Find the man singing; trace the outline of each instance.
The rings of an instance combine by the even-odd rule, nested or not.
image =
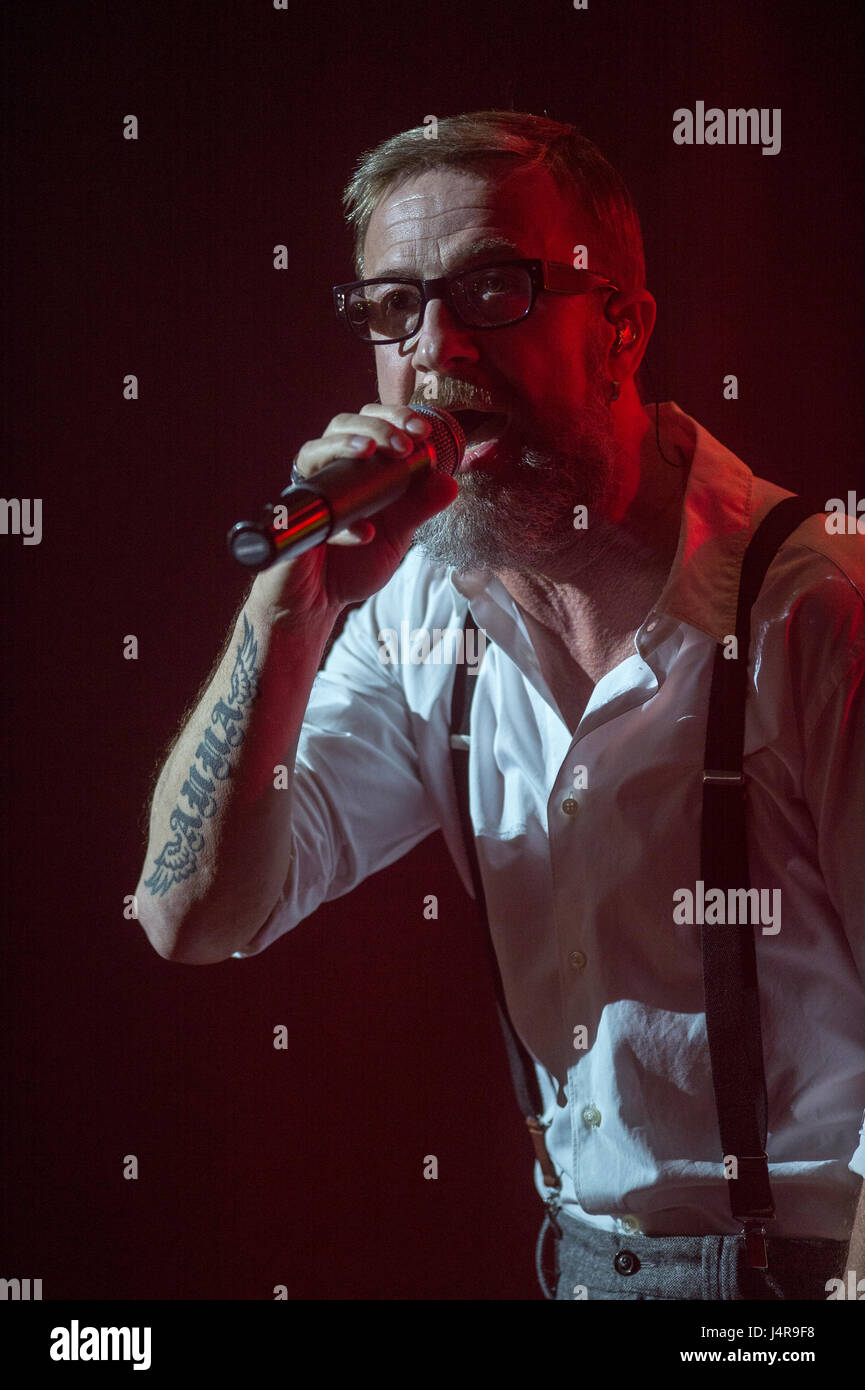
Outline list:
[[[361,352],[375,355],[380,402],[340,414],[296,455],[294,480],[309,479],[336,459],[408,456],[431,425],[413,406],[432,403],[458,417],[468,442],[457,476],[427,471],[376,516],[255,578],[214,676],[162,769],[152,803],[148,853],[137,892],[141,924],[160,956],[198,965],[254,954],[440,828],[468,887],[472,849],[462,834],[452,763],[451,708],[460,642],[434,657],[437,640],[475,624],[484,656],[470,683],[468,802],[479,876],[508,1016],[538,1091],[535,1184],[547,1204],[537,1263],[544,1295],[561,1299],[826,1299],[829,1281],[865,1264],[857,1202],[865,1167],[865,896],[862,892],[865,788],[865,545],[860,535],[831,535],[820,512],[798,522],[774,550],[750,613],[750,652],[735,649],[744,554],[764,517],[790,494],[758,477],[673,403],[644,405],[635,378],[655,322],[637,216],[620,176],[574,128],[524,113],[476,112],[398,134],[363,157],[344,197],[356,238],[356,282],[336,288],[336,308]],[[759,1008],[744,1032],[761,1043],[769,1124],[752,1145],[724,1149],[738,1100],[750,1107],[752,1077],[720,1079],[724,1047],[710,1047],[707,989],[726,965],[702,949],[712,885],[700,879],[707,717],[718,648],[747,676],[744,733],[748,883],[761,914],[749,923],[759,994],[730,986],[730,1008]],[[743,1217],[732,1197],[766,1178],[772,1191]],[[339,613],[359,600],[321,671],[320,660]],[[408,654],[383,636],[408,630],[419,647]],[[743,782],[724,768],[706,773],[707,783]]]

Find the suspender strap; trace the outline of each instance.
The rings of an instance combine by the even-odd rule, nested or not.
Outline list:
[[[508,1011],[497,957],[491,935],[470,813],[469,790],[469,737],[471,704],[476,676],[468,676],[467,662],[456,662],[451,711],[451,746],[452,766],[464,843],[467,851],[477,908],[485,928],[484,934],[494,982],[497,1010],[502,1030],[513,1083],[519,1106],[528,1128],[546,1187],[557,1191],[562,1184],[547,1153],[544,1135],[547,1125],[540,1118],[544,1108],[536,1071],[531,1057],[514,1028]],[[469,614],[464,625],[466,633],[474,626]]]
[[[731,1156],[737,1160],[728,1186],[732,1214],[743,1226],[749,1263],[754,1267],[767,1267],[764,1223],[774,1217],[766,1147],[768,1105],[763,1060],[754,930],[743,909],[736,923],[702,925],[701,938],[708,1043],[725,1168]],[[730,899],[727,889],[749,889],[749,870],[746,841],[743,754],[751,610],[777,548],[815,508],[800,497],[790,497],[777,504],[758,527],[744,556],[738,598],[735,654],[725,655],[725,643],[717,644],[709,701],[703,784],[701,874],[706,894],[712,888],[723,890],[725,904],[737,901],[744,908],[747,898]]]

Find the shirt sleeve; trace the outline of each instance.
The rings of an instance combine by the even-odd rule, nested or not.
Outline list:
[[[816,828],[820,868],[830,900],[841,921],[860,980],[865,988],[865,605],[854,589],[845,586],[844,603],[827,606],[820,616],[829,650],[823,652],[821,699],[829,691],[811,722],[806,720],[803,788]],[[858,1145],[847,1166],[865,1178],[865,1119],[864,1115]],[[815,668],[810,673],[814,688],[820,688],[820,671]]]
[[[440,825],[440,816],[421,779],[418,755],[398,665],[380,660],[387,647],[377,637],[383,626],[379,600],[400,576],[399,570],[389,586],[351,613],[322,670],[316,677],[303,723],[295,766],[292,806],[292,856],[290,869],[277,905],[256,936],[238,956],[256,955],[326,902],[346,894],[367,877],[399,859]]]
[[[831,681],[832,691],[806,729],[803,788],[815,824],[820,869],[831,901],[843,925],[860,979],[865,987],[865,782],[865,608],[859,599],[857,611],[851,611],[849,624],[845,624],[843,653],[827,683]]]

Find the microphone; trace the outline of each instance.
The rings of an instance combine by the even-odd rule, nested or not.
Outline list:
[[[406,492],[415,475],[431,468],[453,475],[463,458],[466,444],[464,432],[456,418],[442,409],[419,404],[411,408],[431,420],[431,433],[407,456],[396,458],[377,449],[371,457],[336,459],[308,480],[284,488],[278,504],[266,504],[260,521],[239,521],[228,531],[227,546],[234,559],[249,569],[265,570],[282,559],[301,555],[357,522],[384,509]]]

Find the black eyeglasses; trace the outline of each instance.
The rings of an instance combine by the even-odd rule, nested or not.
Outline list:
[[[403,341],[417,332],[427,303],[434,298],[443,298],[463,324],[478,330],[515,324],[528,316],[541,289],[556,294],[582,295],[601,288],[613,292],[618,288],[604,276],[565,264],[528,258],[468,269],[443,277],[427,280],[383,276],[333,287],[335,314],[362,340],[380,345]]]

